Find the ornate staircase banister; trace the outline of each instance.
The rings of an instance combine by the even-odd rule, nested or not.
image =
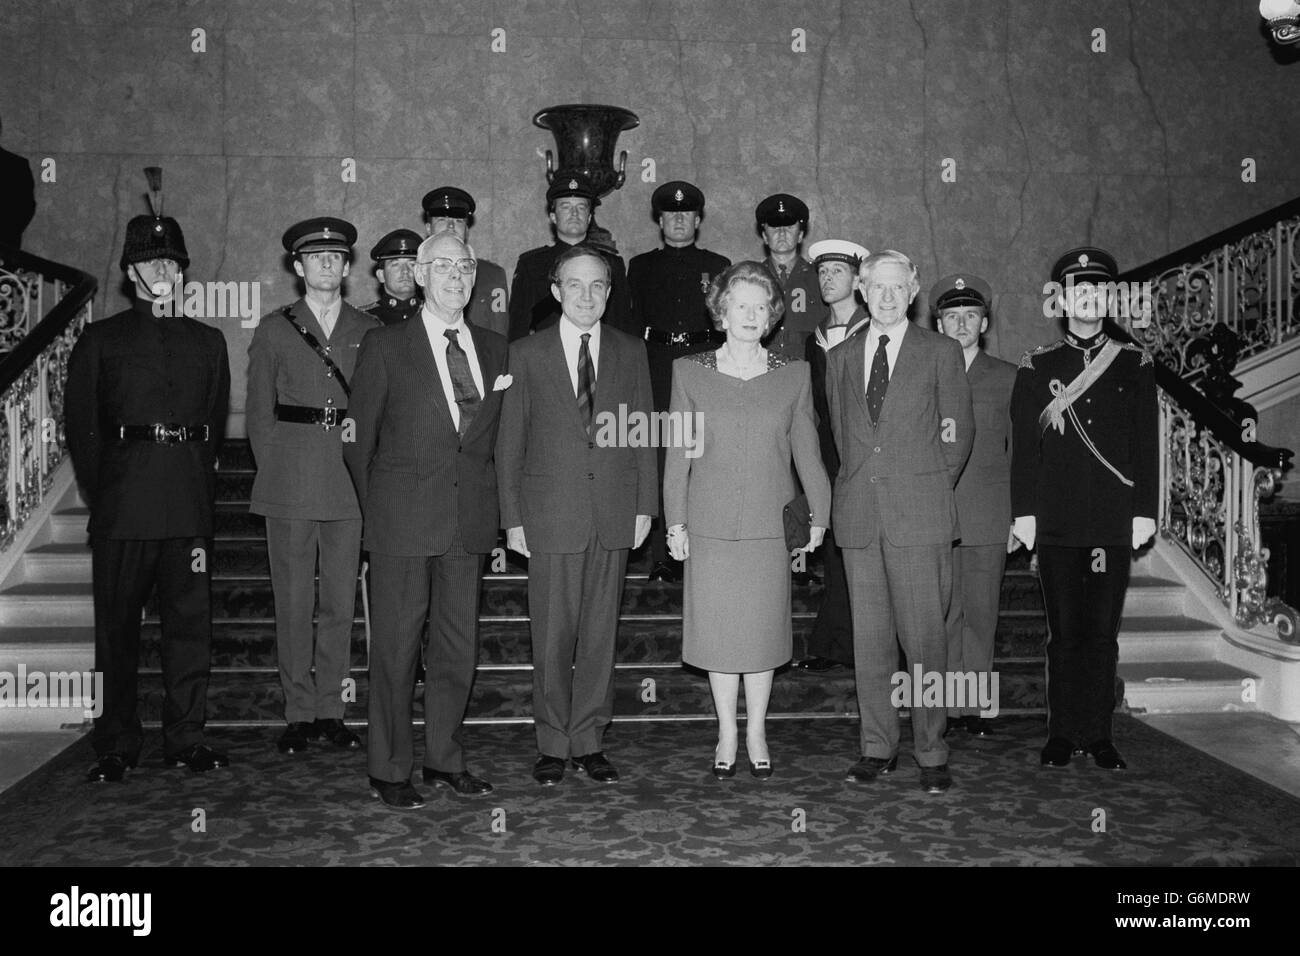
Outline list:
[[[66,455],[63,414],[63,396],[68,359],[78,334],[91,319],[93,297],[98,287],[94,277],[74,268],[0,245],[0,311],[6,328],[15,328],[18,309],[29,310],[33,294],[38,302],[47,301],[42,288],[50,284],[56,302],[0,360],[0,466],[6,469],[0,477],[0,552],[8,548],[33,511],[41,504],[53,474]]]

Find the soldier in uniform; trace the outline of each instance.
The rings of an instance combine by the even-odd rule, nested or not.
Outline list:
[[[465,310],[464,319],[477,326],[506,336],[509,328],[508,295],[508,283],[504,267],[478,256],[475,251],[474,256],[477,263],[476,276],[471,299]],[[451,231],[464,243],[469,244],[468,232],[475,214],[476,204],[471,194],[456,187],[444,186],[432,190],[423,197],[422,204],[426,220],[426,235],[431,236],[443,231]]]
[[[341,294],[357,232],[347,221],[324,216],[298,223],[285,232],[283,242],[306,289],[303,298],[261,318],[250,345],[246,410],[247,430],[258,468],[249,511],[264,515],[276,616],[276,644],[287,726],[277,745],[281,752],[294,753],[307,749],[309,740],[324,738],[339,748],[359,748],[359,737],[344,724],[343,681],[348,677],[362,527],[357,495],[343,461],[342,442],[352,377],[363,335],[381,323],[346,303]],[[319,564],[319,621],[313,642],[313,613]]]
[[[556,240],[553,244],[526,251],[518,259],[509,298],[510,307],[509,340],[513,341],[557,323],[560,315],[559,306],[551,291],[553,265],[560,255],[572,246],[586,242],[593,210],[600,203],[589,181],[581,172],[572,172],[556,176],[546,195],[549,218],[555,230]],[[629,290],[624,262],[617,253],[602,247],[600,253],[610,266],[612,282],[602,323],[640,338],[642,331],[633,327]]]
[[[227,757],[203,743],[211,638],[209,555],[213,531],[216,457],[228,411],[230,375],[225,339],[219,330],[178,312],[180,273],[189,263],[182,231],[175,219],[162,215],[160,170],[151,192],[154,216],[136,216],[128,222],[121,264],[135,288],[131,308],[86,327],[71,354],[65,393],[66,435],[78,482],[89,506],[95,624],[95,670],[103,674],[102,712],[92,732],[97,761],[86,777],[91,782],[119,782],[140,758],[143,731],[137,713],[137,676],[142,608],[156,587],[162,627],[163,737],[166,764],[202,772],[229,765]]]
[[[1102,327],[1108,308],[1105,288],[1117,275],[1114,258],[1098,248],[1082,247],[1066,253],[1052,269],[1052,279],[1063,288],[1058,301],[1069,323],[1063,340],[1027,352],[1020,361],[1011,401],[1013,451],[1011,493],[1014,535],[1030,550],[1037,545],[1039,574],[1047,613],[1048,740],[1040,755],[1043,765],[1066,766],[1078,746],[1104,769],[1123,769],[1125,764],[1111,741],[1111,714],[1114,709],[1118,634],[1133,552],[1154,535],[1158,501],[1158,410],[1153,358],[1142,349],[1109,339]]]
[[[373,316],[385,325],[398,324],[419,313],[423,302],[414,279],[415,254],[422,238],[410,229],[397,229],[385,235],[371,248],[370,257],[376,263],[382,286],[380,299],[359,309]]]
[[[703,192],[689,182],[673,181],[660,185],[651,196],[651,207],[664,241],[663,247],[634,257],[627,267],[634,321],[646,341],[655,411],[667,411],[670,404],[673,360],[720,344],[724,336],[715,330],[705,303],[711,280],[731,264],[727,257],[697,247],[696,241],[705,203]],[[680,581],[681,564],[670,559],[663,533],[650,533],[652,557],[650,580]],[[662,475],[666,448],[659,447],[659,468]]]
[[[967,380],[971,389],[975,426],[972,450],[954,491],[961,537],[953,552],[953,596],[946,622],[948,630],[948,672],[991,672],[1011,521],[1010,502],[1011,439],[1009,406],[1017,367],[987,354],[980,346],[981,336],[987,331],[992,294],[987,281],[963,272],[942,278],[930,289],[930,309],[939,330],[962,346]],[[992,731],[992,719],[981,719],[978,706],[949,707],[947,728],[949,732],[963,727],[974,736],[985,736]]]
[[[809,365],[823,463],[833,483],[841,462],[833,438],[826,392],[826,371],[828,354],[867,325],[871,319],[854,294],[858,267],[870,253],[865,247],[851,241],[830,239],[814,243],[809,249],[818,278],[822,301],[830,308],[827,317],[806,340],[804,356]],[[827,529],[824,541],[824,587],[821,606],[808,643],[809,656],[796,664],[798,668],[814,672],[824,672],[840,666],[853,666],[853,633],[847,581],[840,549],[834,542],[833,529]]]
[[[806,204],[792,195],[780,193],[767,196],[755,209],[757,228],[767,251],[764,263],[777,278],[783,291],[785,308],[781,322],[769,335],[767,347],[790,359],[802,359],[805,354],[805,340],[826,317],[828,308],[822,303],[817,272],[799,251],[807,230],[809,214]]]

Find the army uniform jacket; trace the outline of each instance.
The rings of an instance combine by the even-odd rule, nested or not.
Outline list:
[[[966,373],[971,390],[975,427],[971,453],[954,489],[963,545],[1006,545],[1011,519],[1010,474],[1012,457],[1010,402],[1017,371],[1016,366],[978,351]]]
[[[767,347],[790,359],[802,359],[805,355],[805,341],[828,316],[829,310],[822,298],[816,269],[801,256],[796,256],[796,260],[783,285],[784,310],[778,326],[768,335]],[[764,263],[779,280],[780,274],[779,267],[769,256]]]

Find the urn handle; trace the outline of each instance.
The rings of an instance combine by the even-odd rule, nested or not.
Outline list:
[[[552,183],[555,173],[553,155],[551,149],[547,148],[545,151],[546,167],[546,180],[548,185]]]
[[[619,190],[624,184],[626,179],[626,175],[625,171],[628,153],[625,149],[620,152],[618,171],[616,176],[614,188]]]

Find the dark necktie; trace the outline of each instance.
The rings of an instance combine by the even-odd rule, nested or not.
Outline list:
[[[481,400],[475,385],[466,353],[459,344],[457,329],[447,329],[444,334],[448,341],[448,345],[446,358],[453,389],[453,393],[459,412],[458,435],[463,438],[470,426]]]
[[[784,265],[778,266],[780,284],[784,287],[787,282],[789,275],[789,271],[788,267]]]
[[[877,424],[889,381],[889,371],[886,347],[889,341],[889,336],[881,334],[878,341],[878,346],[873,358],[867,390],[867,405],[870,418],[873,425]]]
[[[582,334],[577,366],[577,380],[578,384],[577,399],[581,420],[585,431],[590,432],[594,399],[595,376],[589,348],[590,333]]]

